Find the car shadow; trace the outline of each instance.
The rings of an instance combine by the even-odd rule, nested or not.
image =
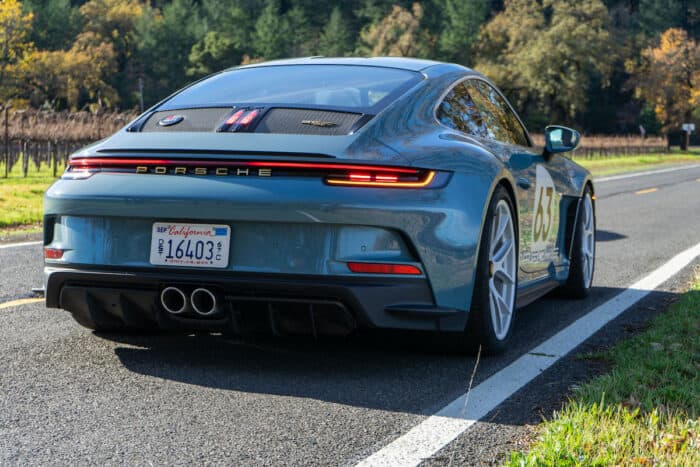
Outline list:
[[[606,242],[624,239],[628,236],[615,232],[609,231],[604,230],[596,229],[596,242]]]
[[[103,338],[116,342],[115,353],[125,368],[139,374],[218,390],[308,398],[359,407],[418,414],[432,413],[464,392],[477,361],[476,356],[446,352],[438,334],[382,331],[367,332],[342,339],[272,338],[244,340],[218,335],[204,335],[162,334],[158,335],[96,334]],[[474,385],[496,372],[623,289],[595,287],[587,300],[577,301],[546,297],[518,311],[511,348],[502,355],[493,357],[480,356]],[[627,334],[622,324],[647,320],[658,303],[673,299],[675,294],[654,292],[598,333],[611,342]],[[512,412],[499,415],[499,423],[532,423],[531,417]]]

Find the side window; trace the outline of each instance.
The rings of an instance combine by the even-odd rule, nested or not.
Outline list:
[[[443,125],[463,132],[472,135],[483,138],[493,138],[476,104],[473,100],[469,92],[466,81],[457,85],[449,92],[440,105],[437,112],[437,118]]]
[[[496,90],[487,83],[481,80],[468,80],[470,92],[474,102],[481,112],[494,139],[505,142],[522,146],[530,146],[524,129],[515,115],[506,102]]]

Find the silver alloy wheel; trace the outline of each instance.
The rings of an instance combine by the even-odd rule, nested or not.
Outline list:
[[[582,211],[583,221],[582,237],[581,242],[582,264],[584,283],[586,289],[590,288],[593,276],[595,255],[595,227],[592,200],[590,194],[586,193],[583,200],[583,207]]]
[[[489,259],[489,297],[491,320],[495,336],[499,340],[503,340],[508,333],[512,319],[516,292],[516,274],[517,254],[515,233],[510,206],[506,200],[501,199],[497,204],[494,213],[491,229]]]

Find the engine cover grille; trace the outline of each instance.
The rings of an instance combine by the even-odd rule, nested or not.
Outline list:
[[[155,112],[146,122],[140,131],[144,132],[211,132],[216,130],[219,125],[226,117],[231,112],[231,108],[202,108],[200,109],[190,109],[163,111]],[[168,126],[164,126],[158,123],[168,116],[183,116],[182,120],[174,124]]]
[[[315,135],[346,135],[350,133],[357,122],[361,119],[363,114],[305,109],[273,108],[267,112],[255,130],[256,133],[269,133]]]

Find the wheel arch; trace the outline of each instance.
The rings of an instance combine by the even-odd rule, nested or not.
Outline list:
[[[479,253],[482,247],[483,233],[486,226],[486,218],[490,204],[497,189],[502,186],[508,194],[511,200],[513,207],[514,223],[516,239],[516,245],[519,251],[519,236],[520,232],[518,200],[515,191],[513,180],[508,177],[506,173],[503,173],[493,179],[494,181],[482,210],[481,223],[477,245],[476,252],[474,256],[473,273],[471,278],[472,290],[476,277],[478,263]],[[472,298],[470,294],[470,303]]]

